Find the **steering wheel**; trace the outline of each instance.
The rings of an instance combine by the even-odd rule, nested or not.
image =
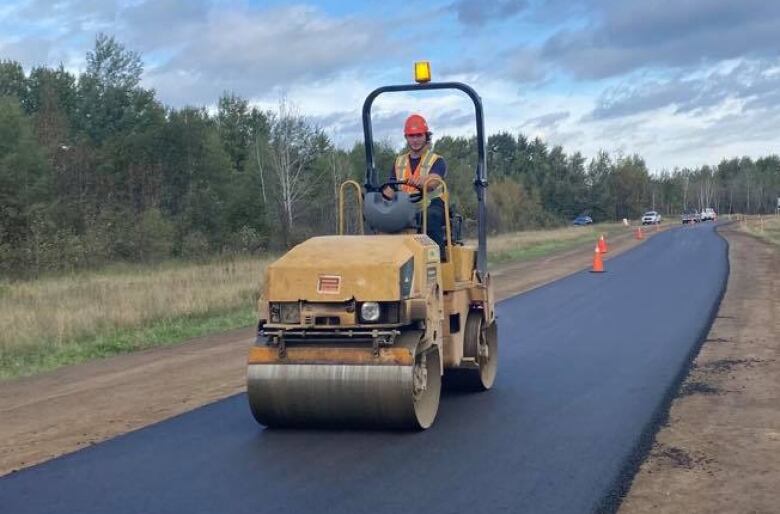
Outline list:
[[[383,193],[385,187],[391,187],[399,185],[407,185],[416,189],[417,192],[409,194],[409,198],[412,203],[417,203],[421,201],[423,196],[423,186],[420,186],[409,183],[405,180],[400,181],[393,179],[381,184],[378,190]]]

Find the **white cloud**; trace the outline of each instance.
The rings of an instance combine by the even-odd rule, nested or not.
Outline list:
[[[454,2],[417,3],[409,7],[364,5],[360,15],[337,16],[310,5],[298,4],[271,8],[240,0],[36,0],[0,5],[0,56],[19,60],[26,67],[64,63],[68,69],[79,72],[99,30],[114,35],[130,49],[142,52],[146,65],[143,85],[156,88],[160,99],[170,105],[214,105],[219,95],[227,89],[266,109],[275,109],[280,98],[285,97],[328,131],[341,146],[349,146],[361,137],[361,110],[364,97],[377,86],[410,81],[411,56],[420,51],[421,34],[426,33],[425,53],[433,60],[435,79],[469,82],[483,97],[487,134],[503,131],[538,136],[570,153],[580,150],[590,158],[600,150],[640,153],[652,169],[717,162],[724,156],[747,154],[754,156],[776,152],[780,138],[780,80],[778,70],[780,11],[774,2],[715,0],[663,1],[664,9],[654,9],[647,3],[612,0],[580,0],[568,8],[562,0],[539,2],[505,2],[492,14],[515,15],[537,35],[483,30],[464,36],[453,29],[454,13],[441,7]],[[458,91],[420,95],[401,94],[381,96],[374,109],[375,136],[401,145],[403,120],[411,111],[426,114],[437,137],[445,134],[471,136],[474,132],[472,103]],[[480,12],[465,10],[473,22],[487,22]],[[574,76],[554,74],[556,65]],[[427,24],[415,24],[421,12]],[[545,17],[538,6],[556,15]],[[577,77],[605,77],[609,79],[586,80]],[[469,0],[456,5],[478,6]]]
[[[313,8],[302,6],[293,6],[269,10],[243,9],[228,11],[210,11],[207,17],[193,19],[172,34],[176,39],[168,42],[170,55],[158,64],[150,66],[147,81],[160,91],[162,97],[169,103],[178,104],[184,99],[201,103],[213,101],[223,90],[230,90],[247,97],[261,96],[276,87],[290,88],[305,82],[321,82],[353,67],[368,63],[392,52],[382,25],[366,20],[330,17]]]
[[[510,82],[483,78],[471,84],[483,98],[487,134],[505,131],[515,134],[524,133],[528,138],[540,137],[550,145],[561,145],[567,153],[582,152],[587,158],[594,157],[601,149],[613,153],[640,153],[652,170],[717,163],[723,157],[743,154],[762,155],[771,154],[780,142],[772,129],[780,120],[776,116],[758,125],[735,116],[741,109],[741,102],[732,102],[717,106],[705,113],[680,113],[672,106],[634,115],[603,120],[589,119],[587,115],[596,107],[596,95],[585,93],[554,93],[541,90],[522,91]],[[439,92],[416,95],[405,93],[379,96],[373,114],[375,139],[389,140],[399,148],[402,144],[403,121],[410,112],[419,112],[427,117],[435,135],[470,136],[475,134],[471,101],[459,92]],[[351,75],[309,86],[301,85],[287,91],[287,99],[300,106],[301,113],[310,113],[334,138],[340,146],[349,147],[356,141],[362,140],[361,110],[364,97],[375,87],[389,83],[370,77],[362,79]],[[276,99],[269,99],[260,105],[273,109]],[[744,138],[734,139],[734,130],[746,134]],[[740,150],[740,141],[745,141],[744,150]],[[755,137],[747,135],[759,129]]]

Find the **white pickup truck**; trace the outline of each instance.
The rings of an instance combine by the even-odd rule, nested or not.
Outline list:
[[[642,220],[642,225],[653,224],[660,224],[662,219],[660,214],[655,211],[648,211],[643,215]]]
[[[717,217],[717,215],[713,208],[705,208],[701,213],[701,220],[704,221],[710,220],[711,221],[715,221]]]

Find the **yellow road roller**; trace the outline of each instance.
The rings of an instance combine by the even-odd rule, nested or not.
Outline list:
[[[366,184],[348,181],[340,189],[339,235],[314,237],[296,246],[266,269],[264,290],[258,302],[259,319],[257,339],[248,354],[247,387],[249,406],[258,423],[270,427],[363,427],[422,429],[432,426],[438,410],[443,375],[479,392],[493,387],[498,363],[498,338],[491,281],[487,271],[485,194],[487,185],[483,112],[480,98],[472,88],[459,82],[420,82],[412,84],[385,86],[372,91],[364,102],[362,114],[366,156]],[[379,184],[373,153],[371,105],[383,93],[453,89],[463,92],[474,102],[478,156],[474,182],[478,203],[477,247],[463,244],[455,218],[451,219],[446,184],[431,174],[417,193],[396,193],[390,201],[380,193],[388,183]],[[437,179],[444,191],[446,244],[443,252],[426,234],[427,183]],[[353,234],[345,234],[345,197],[354,190],[360,214]]]

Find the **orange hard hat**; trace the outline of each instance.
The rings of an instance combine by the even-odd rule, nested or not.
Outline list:
[[[425,134],[429,133],[429,129],[426,120],[421,115],[417,114],[411,114],[406,120],[404,128],[404,135],[419,134]]]

